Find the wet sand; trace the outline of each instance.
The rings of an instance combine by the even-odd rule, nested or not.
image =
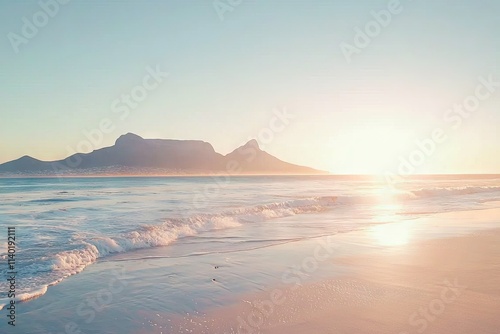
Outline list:
[[[0,323],[0,332],[31,334],[88,333],[163,334],[194,333],[216,334],[229,333],[341,333],[358,334],[387,333],[402,334],[427,333],[500,334],[500,210],[497,203],[490,203],[482,210],[429,215],[424,218],[403,220],[393,224],[378,225],[363,231],[350,232],[241,252],[190,257],[175,257],[177,247],[159,248],[113,257],[100,261],[80,274],[53,287],[41,298],[19,305],[19,325],[14,330]],[[58,315],[47,318],[47,314]]]
[[[170,328],[196,333],[358,333],[383,333],[408,334],[413,333],[500,334],[500,228],[465,233],[461,236],[433,239],[417,238],[404,244],[377,248],[361,255],[336,258],[322,265],[340,265],[351,269],[351,274],[332,279],[326,279],[316,282],[276,286],[264,292],[242,296],[240,302],[227,307],[209,310],[202,316],[172,318],[176,325]],[[487,220],[494,225],[500,221],[500,209],[460,212],[433,216],[419,226],[421,235],[434,226],[440,226],[448,222],[470,221],[475,216],[477,225]],[[367,231],[358,236],[362,240],[368,241]]]

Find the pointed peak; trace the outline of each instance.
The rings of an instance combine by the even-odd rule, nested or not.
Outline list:
[[[258,141],[256,139],[252,139],[249,141],[244,145],[241,147],[251,147],[255,148],[260,149],[260,147]]]
[[[26,161],[39,161],[39,160],[27,155],[25,155],[18,159],[18,161],[28,160]]]

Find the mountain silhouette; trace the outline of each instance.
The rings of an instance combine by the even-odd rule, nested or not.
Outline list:
[[[0,174],[61,175],[70,175],[129,174],[133,175],[202,174],[218,173],[223,174],[290,174],[327,174],[311,168],[287,163],[263,151],[256,140],[252,140],[225,156],[216,152],[211,144],[203,141],[188,140],[145,139],[135,134],[129,133],[119,137],[116,141],[114,146],[98,149],[90,153],[78,153],[57,161],[43,161],[27,156],[0,165]]]

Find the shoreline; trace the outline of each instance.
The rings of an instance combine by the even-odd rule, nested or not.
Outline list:
[[[136,334],[177,333],[181,328],[196,333],[346,333],[382,333],[409,334],[418,333],[407,318],[437,298],[446,279],[453,284],[468,271],[476,270],[478,274],[457,282],[457,287],[465,285],[476,289],[466,291],[456,304],[444,306],[453,318],[457,311],[473,314],[470,318],[471,323],[479,319],[490,326],[486,330],[473,333],[497,334],[491,326],[500,329],[500,323],[488,312],[500,303],[500,274],[500,248],[483,249],[500,244],[500,202],[487,202],[483,209],[435,214],[402,222],[377,225],[367,229],[335,234],[329,240],[337,247],[329,258],[324,247],[316,254],[319,240],[307,240],[244,253],[236,253],[230,264],[221,261],[226,255],[214,253],[202,257],[174,258],[152,258],[139,261],[132,259],[98,261],[79,274],[54,286],[42,297],[19,305],[18,320],[26,319],[29,315],[39,317],[48,312],[58,312],[62,315],[58,321],[39,325],[57,332],[70,325],[85,333],[109,327],[109,320],[120,316],[127,320],[121,324],[123,332]],[[386,245],[380,237],[380,227],[383,234],[394,233],[402,244]],[[281,270],[302,263],[300,274],[288,272],[289,285],[284,283]],[[153,255],[174,251],[169,248],[157,248],[138,252]],[[452,321],[443,311],[441,320],[427,321],[429,327]],[[87,303],[98,298],[106,300],[94,313]],[[472,303],[482,310],[483,317],[468,309],[466,303]],[[321,260],[316,271],[313,263],[303,262],[312,256]],[[262,314],[268,314],[261,325],[255,304]],[[445,275],[437,275],[446,263],[450,264]],[[424,324],[419,313],[412,323]],[[123,310],[123,305],[135,304],[133,308]],[[483,283],[490,278],[489,284],[474,285],[475,282]],[[489,268],[493,271],[487,275],[482,272]],[[239,271],[244,267],[248,276]],[[466,254],[472,256],[464,263]],[[401,233],[401,226],[409,234]]]
[[[349,269],[351,273],[339,277],[301,284],[276,286],[261,293],[251,293],[240,296],[241,301],[230,306],[208,310],[201,316],[187,318],[169,315],[173,320],[172,331],[183,328],[194,333],[284,333],[299,334],[309,332],[320,333],[401,334],[424,333],[469,333],[499,334],[500,322],[497,312],[500,307],[500,220],[495,228],[458,236],[412,241],[406,245],[376,249],[357,255],[332,259],[329,264],[341,265]],[[485,209],[500,217],[500,209]]]
[[[63,178],[61,179],[82,178],[169,178],[184,177],[189,178],[212,177],[240,177],[256,176],[260,177],[271,176],[298,177],[307,176],[343,176],[341,175],[329,174],[325,173],[309,174],[285,174],[281,173],[277,174],[271,174],[267,173],[263,174],[235,174],[215,172],[211,174],[82,174],[60,175],[33,175],[11,176],[0,176],[0,179],[56,179]]]
[[[0,179],[56,179],[87,178],[170,178],[183,177],[190,178],[213,177],[243,177],[256,176],[261,177],[265,176],[302,177],[323,177],[327,176],[336,177],[351,177],[354,179],[385,179],[379,175],[373,174],[346,174],[324,173],[298,174],[285,174],[281,173],[273,174],[266,173],[262,174],[243,173],[239,174],[223,173],[214,172],[210,174],[125,174],[81,174],[59,175],[31,175],[27,174],[23,175],[9,175],[11,176],[0,175]],[[500,178],[500,174],[411,174],[407,179],[418,178],[436,177],[445,179],[453,177],[470,177],[473,179],[485,179],[493,177]]]

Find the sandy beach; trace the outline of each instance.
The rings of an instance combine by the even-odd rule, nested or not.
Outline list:
[[[179,328],[194,333],[371,333],[392,333],[399,334],[422,333],[473,333],[496,334],[500,333],[500,320],[498,316],[500,308],[500,229],[482,230],[466,235],[427,240],[419,239],[404,245],[387,247],[366,252],[362,255],[337,258],[323,265],[340,264],[350,269],[352,273],[339,278],[322,280],[318,282],[278,287],[262,293],[245,295],[241,302],[228,307],[211,310],[203,317],[177,319]],[[432,228],[440,219],[468,219],[473,216],[484,219],[500,216],[500,209],[482,211],[458,212],[432,217],[421,229]]]

